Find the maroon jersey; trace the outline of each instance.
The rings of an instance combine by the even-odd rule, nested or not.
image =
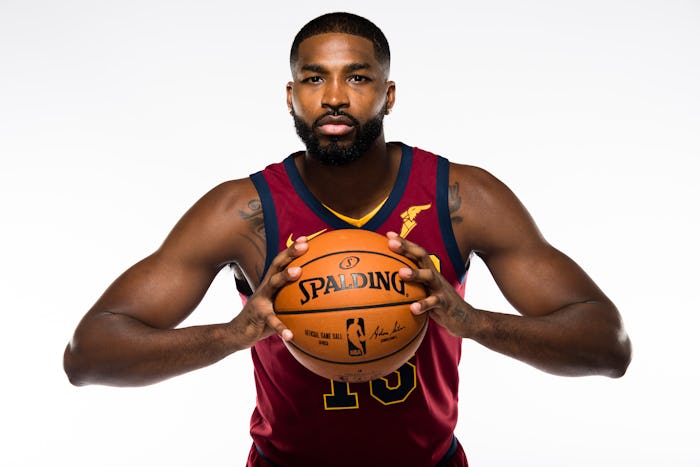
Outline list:
[[[461,353],[461,339],[451,335],[437,323],[431,321],[425,338],[414,356],[391,375],[365,383],[334,382],[316,375],[305,368],[292,357],[279,337],[275,335],[259,342],[251,349],[257,390],[257,403],[251,419],[251,435],[261,454],[279,466],[342,466],[372,465],[433,466],[450,450],[458,409],[458,365]],[[441,273],[463,295],[466,266],[453,235],[448,207],[448,185],[449,163],[447,159],[402,144],[402,158],[395,185],[383,206],[362,228],[383,234],[391,230],[422,246],[439,261]],[[320,203],[305,186],[294,164],[294,156],[290,156],[281,163],[274,164],[251,176],[262,202],[267,243],[265,270],[274,257],[296,238],[336,229],[357,228],[340,219]]]

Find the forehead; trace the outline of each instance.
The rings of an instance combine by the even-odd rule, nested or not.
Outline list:
[[[376,57],[373,44],[370,40],[360,36],[341,33],[323,33],[308,38],[299,43],[297,69],[305,65],[313,64],[330,66],[334,64],[353,63],[365,63],[371,67],[381,68]]]

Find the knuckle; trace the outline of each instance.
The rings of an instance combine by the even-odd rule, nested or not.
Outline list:
[[[278,270],[284,265],[288,262],[286,252],[282,252],[281,254],[275,257],[271,263],[271,265],[270,270],[274,270],[276,269]]]

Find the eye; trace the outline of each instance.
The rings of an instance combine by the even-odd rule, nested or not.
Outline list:
[[[322,80],[323,79],[319,76],[311,76],[302,80],[302,82],[307,83],[317,84],[321,82]]]
[[[367,76],[357,75],[353,75],[348,79],[353,83],[360,83],[369,81],[369,78],[365,77]]]

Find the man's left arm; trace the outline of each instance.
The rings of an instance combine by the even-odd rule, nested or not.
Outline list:
[[[631,357],[631,345],[616,307],[581,268],[571,259],[544,240],[527,211],[508,188],[488,173],[472,167],[459,166],[450,173],[455,186],[462,186],[460,194],[465,201],[457,218],[462,224],[453,226],[458,242],[463,251],[474,252],[483,259],[504,295],[521,315],[516,315],[476,309],[462,299],[435,268],[426,251],[419,246],[390,233],[390,247],[416,261],[420,268],[416,270],[403,269],[400,273],[405,280],[422,282],[430,289],[428,298],[411,305],[414,313],[429,313],[432,318],[455,335],[472,339],[491,349],[527,363],[549,373],[570,376],[599,374],[618,378],[625,373]]]

